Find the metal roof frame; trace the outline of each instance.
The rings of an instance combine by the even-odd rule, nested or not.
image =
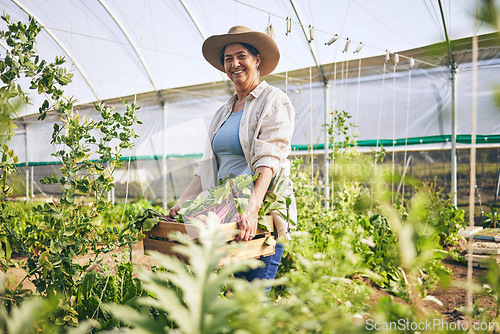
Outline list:
[[[40,25],[49,35],[59,46],[63,51],[71,60],[80,73],[91,90],[96,98],[96,100],[100,100],[99,95],[94,87],[91,82],[86,73],[79,64],[63,43],[54,35],[50,29],[41,22],[41,20],[22,4],[17,0],[10,0],[27,14],[34,18]]]
[[[109,8],[109,6],[105,4],[104,0],[97,0],[106,11],[121,31],[133,49],[137,56],[147,75],[149,80],[153,87],[154,91],[158,91],[158,90],[153,78],[152,73],[141,52],[133,42],[129,34],[126,30],[123,25],[116,17]]]
[[[188,15],[190,19],[196,28],[198,32],[204,41],[207,38],[201,29],[200,26],[195,18],[192,14],[191,10],[189,8],[183,0],[179,0],[179,1]],[[222,80],[225,82],[229,93],[230,93],[231,96],[233,93],[232,88],[231,90],[231,85],[228,80],[222,72],[221,74]]]
[[[309,48],[311,54],[318,70],[324,84],[325,85],[327,85],[328,81],[324,73],[322,66],[318,63],[316,55],[311,45],[311,41],[309,41],[309,40],[300,16],[296,7],[293,1],[294,0],[290,0],[290,2],[292,6],[296,16],[298,20]]]

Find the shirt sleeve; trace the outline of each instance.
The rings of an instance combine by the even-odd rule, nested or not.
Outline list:
[[[290,101],[286,95],[280,91],[278,96],[264,112],[260,131],[254,143],[254,155],[252,159],[252,164],[255,169],[262,166],[270,167],[274,173],[278,171],[282,164],[287,158],[291,150],[291,139],[294,128],[295,111]]]

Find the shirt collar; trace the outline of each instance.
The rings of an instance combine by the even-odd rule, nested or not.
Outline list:
[[[255,98],[258,98],[262,93],[269,85],[266,81],[262,81],[253,91],[248,94],[252,96]],[[237,100],[237,96],[235,93],[229,100],[226,105],[229,107],[234,105],[236,98]]]
[[[229,108],[230,105],[232,107],[237,99],[237,94],[234,94],[228,101],[226,104]]]
[[[258,98],[263,91],[267,88],[268,84],[266,81],[262,81],[249,95],[251,95],[256,98]]]

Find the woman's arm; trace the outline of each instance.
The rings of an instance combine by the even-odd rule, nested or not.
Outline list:
[[[246,241],[250,240],[255,236],[258,224],[258,214],[272,178],[273,172],[270,167],[262,166],[255,170],[259,173],[249,200],[248,207],[242,215],[238,225],[240,233],[237,237],[237,241]]]
[[[189,186],[178,200],[176,204],[170,209],[169,214],[172,218],[173,217],[177,216],[178,211],[181,209],[183,203],[187,200],[193,199],[197,197],[201,192],[202,191],[201,180],[200,176],[196,175],[195,175]]]

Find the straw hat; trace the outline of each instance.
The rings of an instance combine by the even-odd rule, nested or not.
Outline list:
[[[235,43],[243,43],[250,44],[258,50],[261,56],[260,72],[262,76],[264,76],[272,72],[276,67],[279,61],[280,56],[278,47],[274,40],[268,35],[264,33],[254,31],[244,26],[235,26],[230,28],[227,34],[218,35],[214,35],[206,39],[203,44],[202,49],[203,56],[209,63],[220,71],[225,72],[224,66],[221,62],[221,53],[225,46]]]

